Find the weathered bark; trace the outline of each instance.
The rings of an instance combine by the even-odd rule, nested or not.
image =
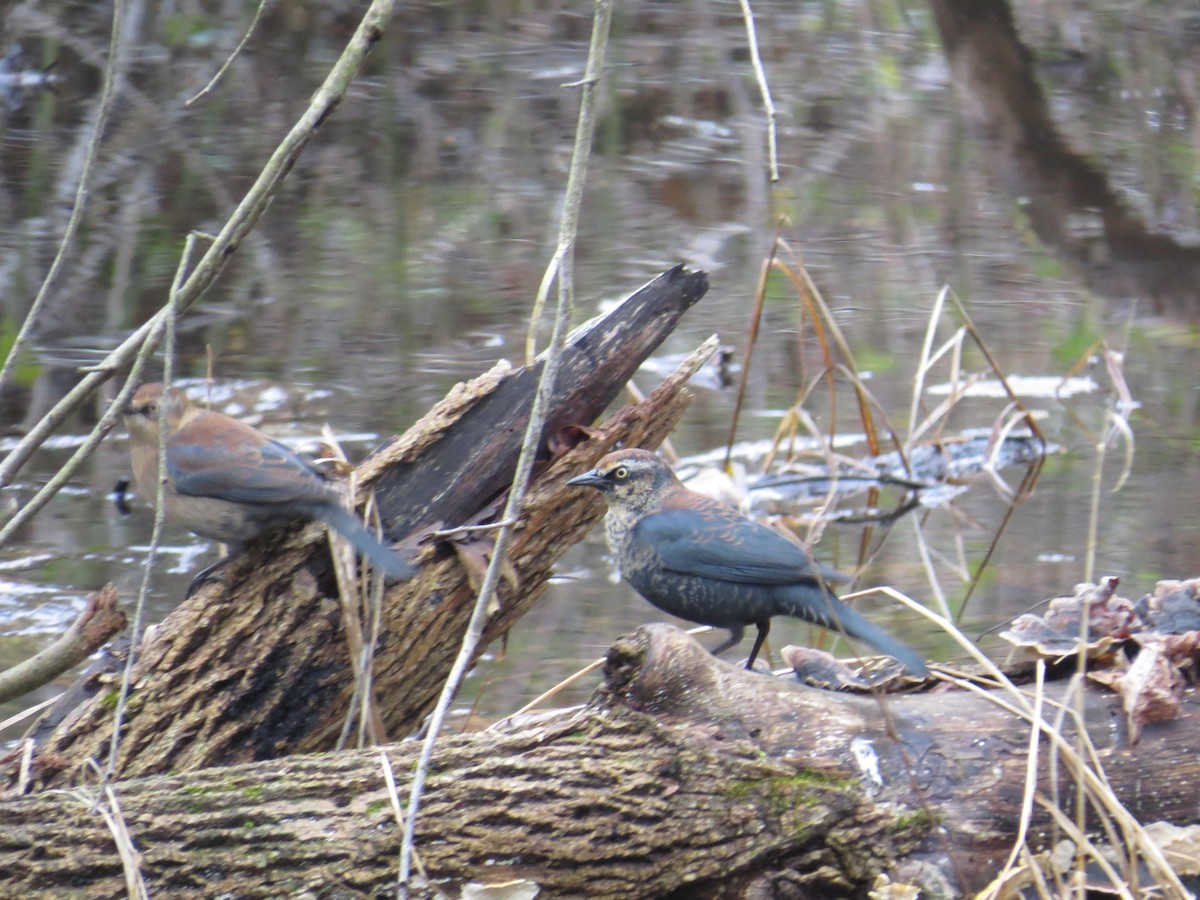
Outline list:
[[[437,750],[418,829],[418,852],[431,877],[454,897],[461,882],[527,879],[541,886],[544,896],[635,897],[859,896],[882,870],[901,880],[912,874],[911,859],[931,861],[962,878],[958,890],[975,891],[992,875],[1015,837],[1029,728],[985,699],[960,691],[878,697],[829,693],[752,673],[709,656],[694,640],[670,626],[656,624],[620,640],[610,652],[604,685],[583,712],[546,715],[485,732],[444,737]],[[403,798],[417,749],[414,743],[379,749],[290,759],[124,782],[115,789],[151,896],[203,895],[344,897],[383,894],[394,883],[399,835],[379,758],[385,751]],[[0,896],[38,897],[75,890],[89,897],[123,896],[125,882],[110,830],[81,794],[46,792],[0,804]],[[1087,696],[1093,738],[1113,736],[1100,750],[1112,787],[1135,816],[1185,824],[1196,820],[1195,793],[1182,788],[1197,778],[1196,734],[1182,722],[1148,727],[1137,747],[1124,746],[1107,726],[1114,701],[1097,689]],[[872,750],[878,760],[879,785],[859,764],[853,748]],[[1042,765],[1042,789],[1048,791],[1048,765]],[[1036,814],[1034,843],[1046,819]]]
[[[330,561],[321,527],[311,526],[253,550],[225,568],[224,583],[214,582],[180,605],[144,643],[136,669],[118,769],[124,778],[331,749],[346,719],[354,679]],[[440,519],[446,527],[486,519],[496,511],[518,450],[534,378],[523,369],[512,373],[494,372],[457,389],[402,438],[363,465],[364,478],[384,483],[393,471],[419,471],[424,481],[459,477],[470,480],[474,493],[443,504],[440,493],[414,490],[411,502],[392,490],[388,517],[399,522],[407,502],[413,524]],[[510,555],[515,582],[505,581],[498,593],[500,608],[489,620],[481,647],[509,629],[540,597],[553,564],[563,551],[584,536],[603,509],[594,499],[561,486],[568,477],[591,466],[615,441],[657,447],[687,406],[681,389],[690,372],[680,370],[644,402],[621,410],[597,435],[542,466],[535,476]],[[476,594],[454,552],[437,543],[422,550],[420,576],[388,589],[373,672],[374,693],[386,732],[393,740],[412,731],[435,699],[456,652]],[[590,425],[647,355],[706,289],[705,275],[676,269],[661,276],[600,322],[573,335],[554,401],[553,423]],[[58,783],[90,758],[106,755],[111,733],[111,682],[57,728],[37,754],[43,783]],[[562,437],[548,430],[544,440]]]

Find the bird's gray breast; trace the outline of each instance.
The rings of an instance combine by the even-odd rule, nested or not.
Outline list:
[[[653,540],[648,540],[643,528],[637,527],[645,521],[635,513],[620,509],[606,518],[606,536],[619,568],[621,577],[644,598],[663,611],[693,621],[712,625],[711,606],[703,580],[685,576],[667,570]]]
[[[631,531],[633,523],[631,518],[625,510],[613,507],[608,512],[605,518],[605,534],[608,545],[622,574],[626,571],[626,558],[629,550]]]

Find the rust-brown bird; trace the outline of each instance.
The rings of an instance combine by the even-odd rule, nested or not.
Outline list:
[[[166,473],[164,496],[165,517],[199,535],[228,544],[231,557],[257,537],[297,521],[318,519],[341,534],[376,567],[394,578],[409,579],[417,572],[399,553],[383,545],[359,520],[342,506],[336,485],[290,449],[254,428],[227,415],[198,407],[179,389],[164,390],[160,383],[144,384],[135,393],[124,415],[130,438],[132,470],[139,494],[153,500],[158,479],[159,413],[162,402],[167,404]],[[195,576],[189,594],[218,566],[227,561],[227,557]]]
[[[691,622],[729,629],[730,637],[712,652],[720,653],[742,639],[746,625],[755,624],[758,633],[746,665],[750,669],[768,633],[772,616],[790,615],[862,641],[903,663],[913,675],[924,676],[928,670],[918,655],[835,596],[826,585],[843,577],[811,562],[803,549],[768,527],[748,519],[729,506],[685,488],[668,465],[648,450],[630,449],[609,453],[591,470],[566,482],[599,490],[607,502],[606,533],[624,579],[657,608]]]

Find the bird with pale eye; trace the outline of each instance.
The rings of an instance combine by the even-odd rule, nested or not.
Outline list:
[[[609,452],[592,470],[568,480],[568,485],[596,488],[607,502],[606,535],[624,580],[659,610],[695,623],[728,629],[731,637],[712,651],[717,655],[742,640],[746,625],[755,625],[758,632],[745,668],[751,668],[768,634],[772,616],[790,615],[864,642],[901,662],[913,675],[924,676],[929,671],[919,656],[838,598],[827,585],[845,578],[838,573],[813,563],[802,548],[770,528],[746,518],[731,507],[687,489],[663,460],[646,450],[632,449]]]
[[[197,575],[189,586],[189,596],[218,568],[243,549],[246,543],[294,522],[318,519],[339,533],[378,569],[395,578],[410,579],[417,570],[398,553],[380,542],[357,517],[343,507],[337,486],[291,450],[251,426],[229,416],[194,405],[182,391],[155,383],[143,385],[136,391],[123,415],[130,439],[132,471],[139,495],[153,502],[159,474],[159,418],[162,405],[166,404],[166,481],[162,491],[166,519],[204,537],[227,544],[231,553]]]

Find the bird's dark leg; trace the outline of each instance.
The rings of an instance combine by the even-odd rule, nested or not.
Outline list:
[[[225,566],[239,552],[235,550],[221,557],[215,562],[204,568],[196,574],[190,583],[184,598],[189,599],[202,585],[209,581],[216,580],[215,574],[217,570]]]
[[[729,628],[730,637],[712,650],[712,655],[718,655],[741,641],[744,635],[744,628],[740,626]]]
[[[757,635],[749,657],[745,665],[746,670],[752,669],[755,660],[760,650],[768,635],[770,627],[770,619],[766,619],[756,623]]]

